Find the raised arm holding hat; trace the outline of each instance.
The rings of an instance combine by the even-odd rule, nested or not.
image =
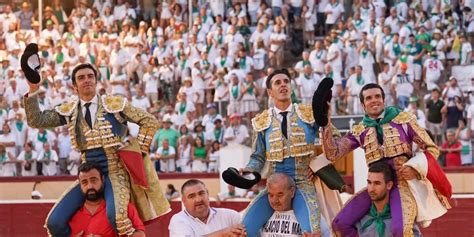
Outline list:
[[[433,142],[424,129],[420,127],[414,115],[408,112],[403,112],[395,107],[385,107],[384,101],[385,97],[384,91],[379,85],[371,83],[361,88],[360,99],[366,114],[362,122],[352,128],[351,132],[341,137],[334,137],[333,132],[333,126],[331,122],[331,114],[327,112],[327,125],[321,124],[321,140],[326,157],[333,162],[359,147],[365,150],[365,156],[367,164],[370,168],[374,163],[383,162],[388,163],[395,173],[394,186],[390,193],[390,202],[392,225],[389,231],[394,236],[413,236],[413,226],[416,222],[426,228],[432,221],[445,213],[449,207],[447,200],[451,195],[451,185],[436,160],[439,154],[439,149]],[[356,194],[354,198],[348,201],[332,223],[333,229],[338,236],[357,236],[355,224],[369,212],[371,205],[369,194],[365,189]],[[422,150],[422,152],[413,153],[412,147],[415,142]]]
[[[323,157],[315,158],[313,152],[317,129],[311,106],[291,103],[291,97],[290,76],[286,69],[273,71],[266,80],[267,93],[274,101],[275,105],[256,116],[252,121],[254,132],[253,152],[247,165],[238,173],[236,169],[229,169],[223,176],[225,181],[238,187],[247,188],[258,182],[265,163],[269,164],[269,174],[281,172],[291,177],[296,182],[296,192],[292,204],[295,210],[295,214],[303,232],[318,233],[326,236],[330,233],[329,224],[332,219],[330,213],[336,214],[340,207],[339,197],[336,192],[330,190],[318,178],[314,183],[307,176],[310,166],[316,171],[326,166],[329,162]],[[258,232],[275,212],[269,204],[268,193],[265,188],[252,202],[249,206],[243,220],[248,236],[256,236]],[[317,164],[311,164],[314,160],[324,160]],[[248,173],[253,173],[252,177],[248,177]],[[330,197],[324,195],[332,195]]]
[[[152,115],[129,104],[125,97],[113,96],[100,96],[96,94],[97,80],[97,70],[90,64],[81,64],[75,67],[72,73],[72,85],[79,95],[68,102],[57,106],[51,110],[41,110],[39,106],[38,95],[41,79],[38,71],[39,67],[34,45],[28,45],[22,57],[22,68],[28,80],[29,91],[24,97],[24,102],[28,125],[35,128],[50,128],[64,125],[68,127],[73,149],[82,152],[82,162],[98,164],[104,173],[105,189],[105,198],[107,202],[107,214],[108,220],[120,236],[134,233],[134,228],[127,214],[127,206],[130,201],[134,203],[143,222],[148,222],[169,211],[169,206],[160,189],[158,178],[152,167],[151,162],[148,156],[149,146],[158,127],[158,123]],[[75,182],[60,198],[47,217],[46,224],[49,234],[56,236],[70,236],[68,221],[81,206],[84,201],[78,182]],[[137,123],[140,127],[137,139],[128,139],[127,122]]]

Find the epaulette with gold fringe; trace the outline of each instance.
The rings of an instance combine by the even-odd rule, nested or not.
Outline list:
[[[412,113],[403,111],[404,112],[401,112],[392,120],[394,123],[401,124],[407,123],[414,119],[416,120],[416,116],[413,114]]]
[[[267,108],[267,110],[265,110],[261,113],[255,116],[252,120],[252,124],[253,128],[256,132],[260,132],[264,130],[270,126],[271,122],[271,119],[270,112]]]
[[[313,124],[315,121],[311,105],[305,104],[297,104],[295,107],[296,112],[299,118],[304,122],[309,124]]]
[[[118,96],[113,96],[105,95],[101,97],[102,101],[102,104],[106,112],[111,113],[117,113],[123,111],[127,102],[127,101],[124,97]]]
[[[365,125],[364,127],[363,123],[358,123],[360,124],[355,125],[352,127],[352,131],[351,131],[354,136],[360,136],[365,129]]]
[[[77,106],[79,101],[79,99],[75,99],[75,100],[61,104],[55,107],[56,112],[63,116],[71,116],[74,110]]]

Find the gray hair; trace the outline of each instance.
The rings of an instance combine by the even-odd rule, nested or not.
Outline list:
[[[273,174],[267,178],[267,186],[271,184],[273,184],[281,182],[284,180],[286,182],[288,189],[290,189],[296,186],[295,182],[291,177],[286,174],[282,173],[275,173]]]

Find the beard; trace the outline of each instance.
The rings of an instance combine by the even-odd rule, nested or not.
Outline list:
[[[369,195],[372,201],[375,201],[373,202],[384,200],[387,195],[387,191],[384,192],[380,194],[381,195],[376,196],[373,194],[371,194]]]
[[[98,190],[92,189],[88,189],[84,195],[85,199],[89,201],[97,201],[103,198],[104,196],[104,188],[103,186]]]

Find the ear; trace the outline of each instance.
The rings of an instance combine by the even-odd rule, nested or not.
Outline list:
[[[272,90],[267,88],[266,90],[268,95],[268,96],[273,98]]]
[[[77,84],[76,83],[72,83],[72,86],[75,91],[78,92]]]
[[[294,198],[296,190],[295,186],[294,188],[293,186],[291,189],[291,198]]]
[[[392,189],[394,184],[393,181],[388,181],[386,186],[387,188],[387,190],[391,190]]]

